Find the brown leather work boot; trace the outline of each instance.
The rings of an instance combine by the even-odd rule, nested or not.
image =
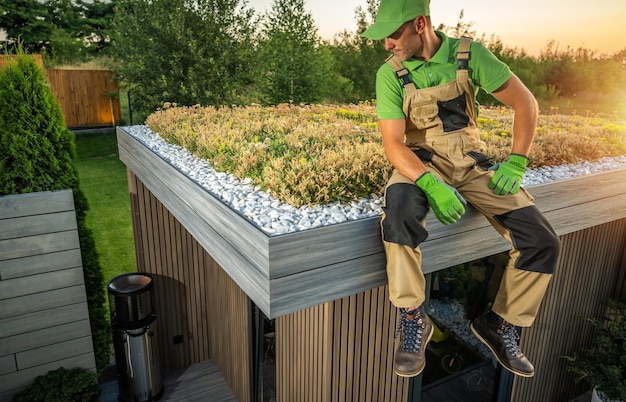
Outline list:
[[[504,368],[517,375],[524,377],[534,377],[534,366],[525,356],[521,351],[519,347],[519,334],[516,327],[505,320],[496,314],[490,311],[476,319],[470,324],[470,328],[476,337],[482,342],[487,345],[498,361]]]
[[[396,334],[396,341],[397,343],[394,358],[394,370],[397,375],[404,377],[411,377],[419,375],[423,370],[425,366],[425,355],[426,347],[432,336],[433,332],[433,326],[428,317],[424,312],[422,307],[411,311],[401,308],[401,315]]]

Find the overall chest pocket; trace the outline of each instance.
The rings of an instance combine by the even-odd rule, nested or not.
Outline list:
[[[465,128],[468,126],[470,120],[467,114],[466,109],[467,104],[465,95],[462,94],[453,99],[445,101],[437,101],[438,111],[438,116],[442,123],[444,133],[445,132],[449,132]]]

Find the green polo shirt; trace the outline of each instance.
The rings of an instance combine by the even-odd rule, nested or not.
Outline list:
[[[456,57],[460,39],[450,38],[440,31],[435,31],[442,40],[441,47],[429,61],[424,61],[413,59],[403,62],[404,66],[409,70],[411,79],[418,89],[436,86],[453,81],[456,77]],[[480,42],[472,42],[470,50],[469,73],[475,93],[481,88],[490,93],[502,86],[513,74],[507,65],[498,59],[486,48]],[[377,110],[379,119],[401,119],[405,118],[403,110],[404,89],[391,65],[384,63],[377,72],[376,81]]]

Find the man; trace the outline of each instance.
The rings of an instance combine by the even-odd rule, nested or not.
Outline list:
[[[399,376],[410,377],[420,374],[425,366],[425,350],[434,330],[422,306],[425,300],[425,280],[422,272],[420,244],[428,235],[423,222],[429,207],[444,225],[458,222],[465,211],[466,200],[485,216],[496,230],[511,243],[510,258],[491,310],[469,324],[473,333],[488,346],[503,367],[519,376],[532,377],[535,368],[518,347],[518,327],[528,327],[533,323],[558,257],[559,241],[550,225],[533,204],[533,197],[520,187],[525,171],[537,121],[538,107],[534,97],[517,76],[482,45],[467,38],[454,39],[434,30],[429,15],[429,0],[381,0],[375,23],[363,33],[364,37],[384,41],[385,48],[394,53],[378,71],[376,81],[378,117],[386,154],[395,169],[386,187],[384,213],[381,223],[391,302],[401,310],[393,369]],[[512,150],[506,162],[491,166],[477,129],[475,93],[481,87],[514,110]]]

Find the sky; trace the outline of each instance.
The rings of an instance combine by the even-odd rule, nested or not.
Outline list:
[[[499,0],[431,0],[431,18],[435,27],[441,23],[450,26],[456,25],[460,12],[464,11],[463,22],[474,23],[473,28],[479,37],[484,33],[488,37],[493,34],[499,37],[506,47],[524,49],[529,55],[537,55],[546,48],[549,41],[554,40],[560,50],[582,47],[594,51],[598,54],[612,54],[626,48],[626,0],[525,0],[521,1]],[[366,8],[367,0],[305,0],[305,9],[311,13],[318,28],[318,34],[325,39],[331,39],[333,35],[346,29],[351,32],[356,30],[355,9],[359,6]],[[261,13],[271,8],[272,0],[249,0],[248,6]]]

